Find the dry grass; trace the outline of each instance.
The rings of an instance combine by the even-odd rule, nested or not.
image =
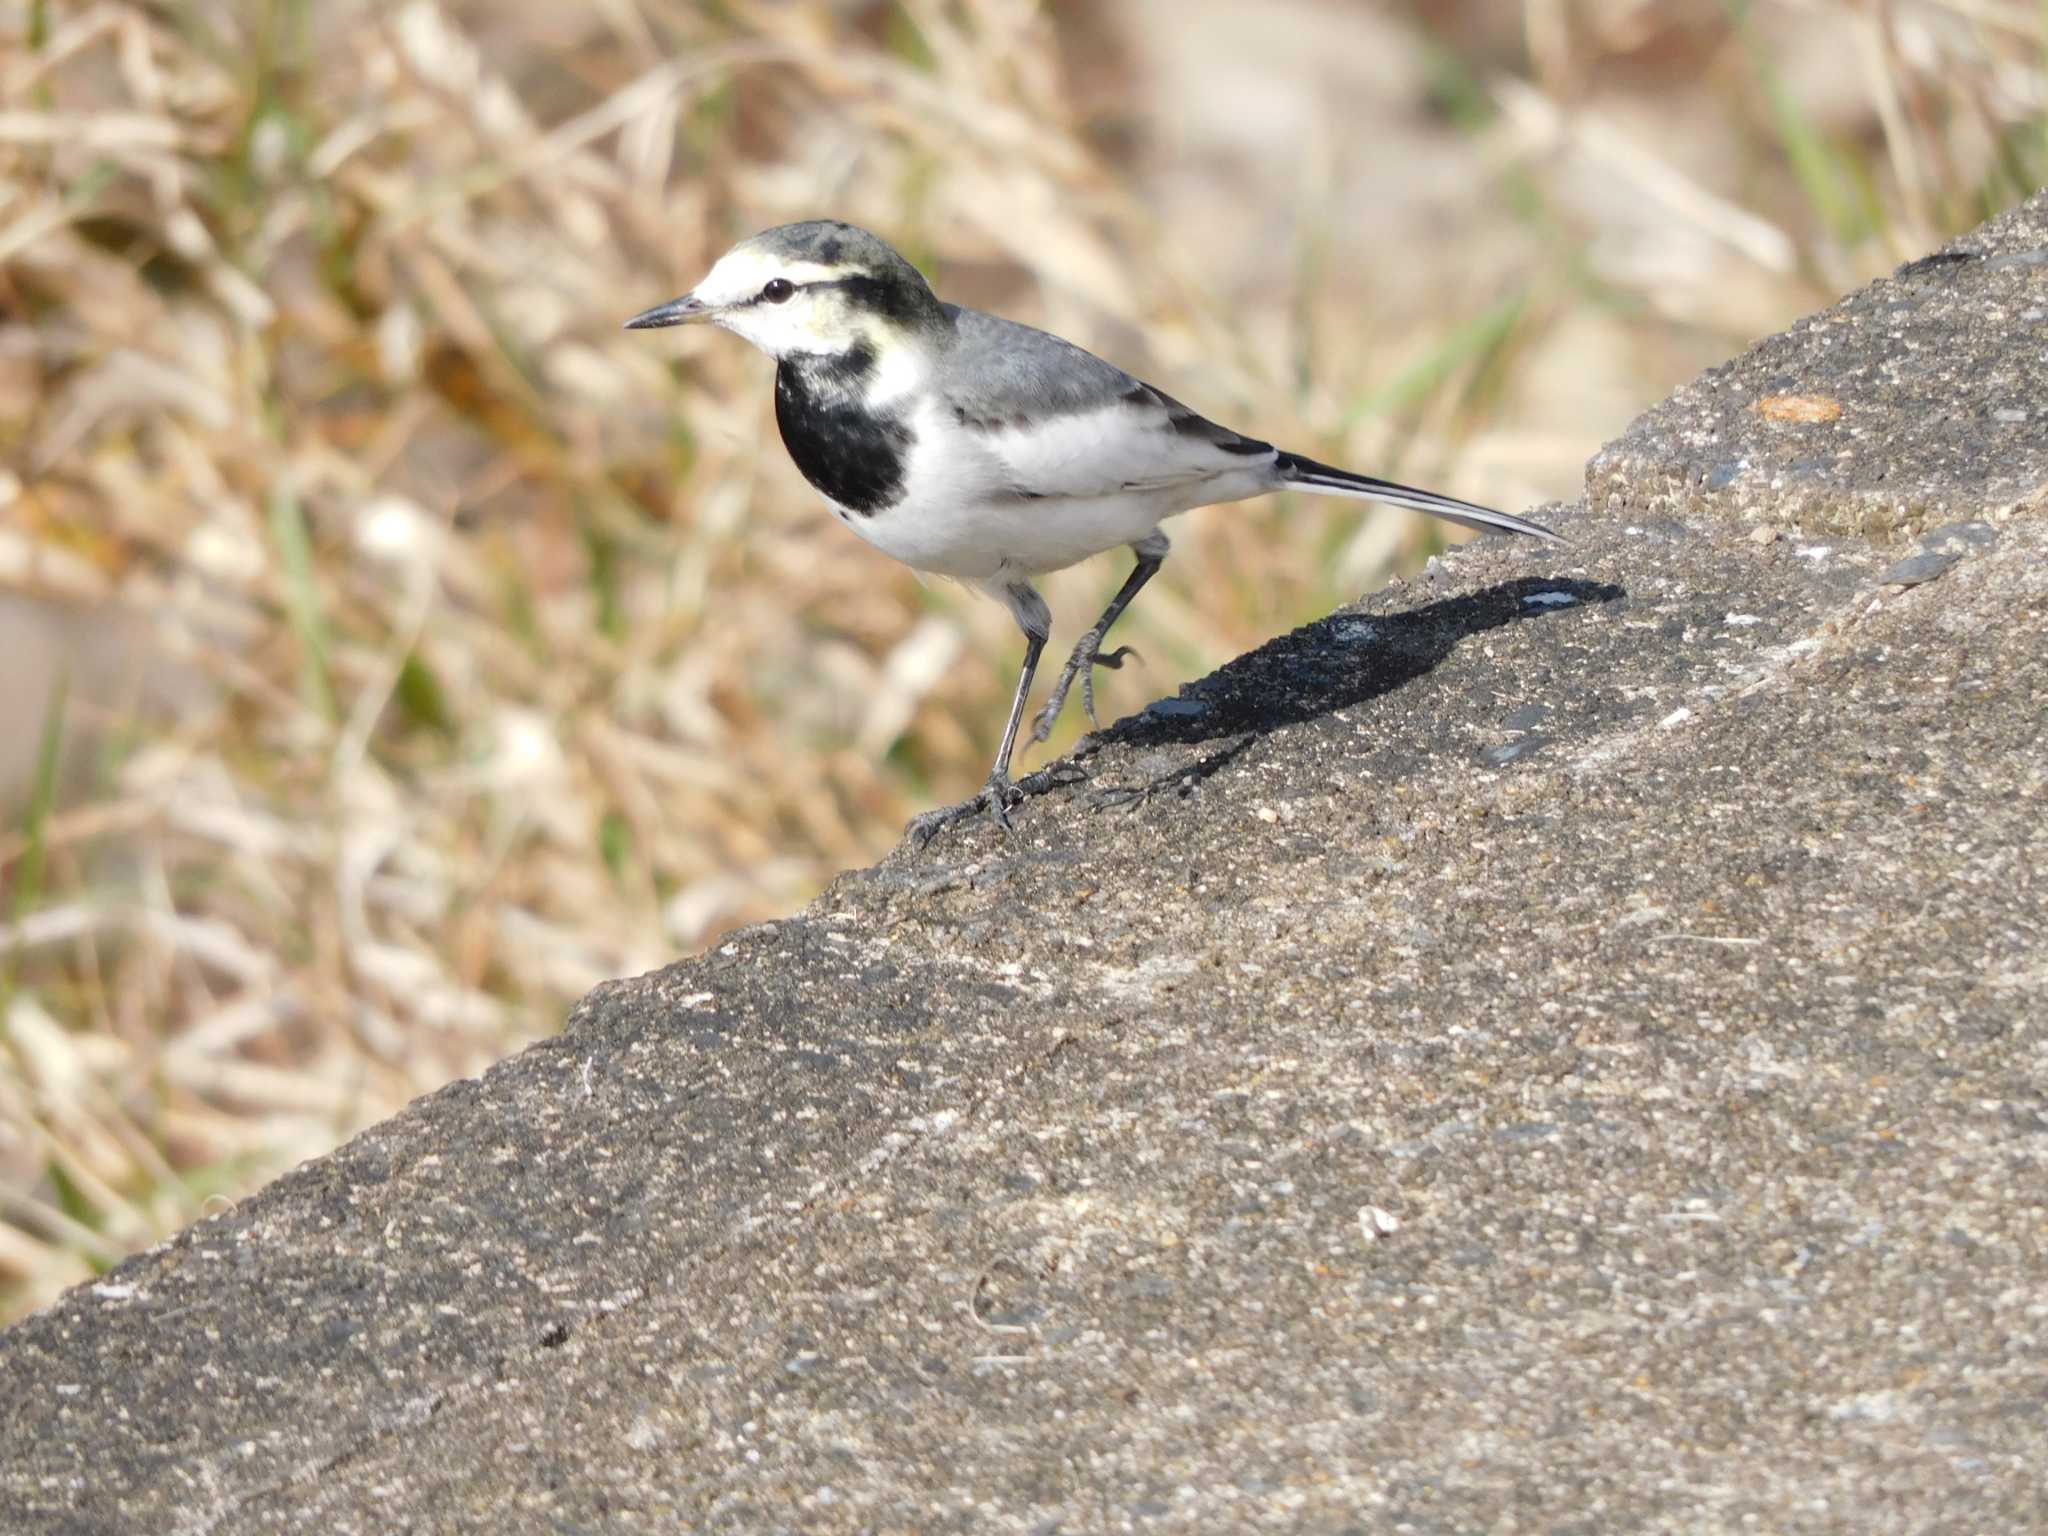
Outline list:
[[[877,227],[938,273],[942,290],[1074,333],[1222,416],[1316,452],[1514,507],[1572,490],[1583,455],[1680,376],[2031,189],[2044,172],[2042,13],[2017,0],[1683,7],[1605,0],[1379,9],[1319,5],[1045,8],[1019,0],[693,5],[684,0],[0,4],[0,648],[0,1245],[0,1316],[29,1306],[440,1083],[553,1028],[578,993],[798,904],[838,868],[882,853],[908,814],[979,780],[1017,653],[1003,614],[890,566],[819,515],[774,440],[763,363],[730,337],[620,335],[623,315],[684,289],[732,237],[825,210]],[[1128,623],[1150,669],[1105,680],[1111,707],[1129,708],[1429,548],[1415,522],[1302,503],[1180,523],[1176,558]],[[1068,634],[1122,574],[1113,559],[1052,586]]]

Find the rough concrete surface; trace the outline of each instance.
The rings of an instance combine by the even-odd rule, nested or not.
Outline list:
[[[1807,532],[1899,539],[1951,521],[2025,506],[2048,480],[2048,203],[2035,199],[1704,375],[1643,416],[1588,466],[1588,502],[1598,508],[1610,501],[1663,515],[1797,527]]]
[[[2013,259],[1937,263],[1870,290],[1682,392],[1596,461],[1588,507],[1555,511],[1567,548],[1487,541],[1241,660],[1105,733],[1038,784],[1009,841],[979,823],[839,881],[808,912],[585,1000],[561,1037],[441,1093],[0,1336],[0,1530],[50,1532],[1948,1530],[2048,1529],[2048,876],[2048,432],[2040,425],[2042,347],[2015,332],[2048,298],[2048,200],[1961,244]],[[1737,436],[1752,466],[1790,454],[1742,403],[1791,388],[1839,401],[1840,417],[1807,425],[1783,491],[1697,472]],[[1879,363],[1896,289],[1941,408]],[[1902,530],[1885,544],[1813,529]]]

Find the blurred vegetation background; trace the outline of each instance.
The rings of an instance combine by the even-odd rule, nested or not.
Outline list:
[[[1067,333],[1222,419],[1319,456],[1512,509],[1574,495],[1587,453],[1684,378],[2043,183],[2044,10],[2029,0],[1535,0],[1032,3],[1028,0],[166,0],[0,1],[0,1317],[20,1310],[558,1023],[581,992],[797,906],[838,869],[883,854],[913,811],[972,790],[996,738],[1019,645],[1000,610],[891,565],[823,517],[775,438],[766,361],[722,334],[621,335],[623,317],[684,290],[731,240],[774,222],[829,213],[873,227],[929,269],[941,292]],[[1146,663],[1102,678],[1107,710],[1123,712],[1426,556],[1441,532],[1418,519],[1306,499],[1200,512],[1175,523],[1176,558],[1119,630]],[[1053,580],[1057,653],[1123,577],[1119,556]]]

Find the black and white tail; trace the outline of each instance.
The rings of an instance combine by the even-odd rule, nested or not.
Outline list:
[[[1461,525],[1481,530],[1496,529],[1562,542],[1561,536],[1535,523],[1445,495],[1335,468],[1292,453],[1280,452],[1275,464],[1284,482],[1315,492],[1368,499],[1415,510]]]

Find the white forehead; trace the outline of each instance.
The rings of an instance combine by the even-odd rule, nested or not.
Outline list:
[[[733,303],[756,295],[771,277],[782,277],[794,283],[826,280],[842,275],[841,271],[815,262],[791,259],[758,249],[744,246],[733,249],[718,260],[694,290],[696,296],[710,303]]]

